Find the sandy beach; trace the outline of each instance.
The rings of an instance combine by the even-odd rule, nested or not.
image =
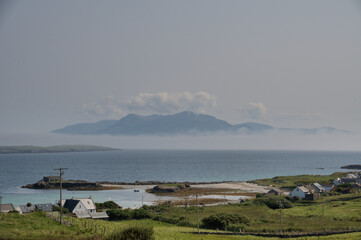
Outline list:
[[[222,183],[200,184],[190,184],[191,189],[192,188],[203,189],[226,190],[230,190],[239,192],[250,193],[266,193],[269,191],[269,187],[268,187],[246,182],[222,182]],[[156,186],[157,185],[119,185],[105,184],[101,184],[105,187],[118,187],[121,189],[144,189],[142,190],[150,189]]]

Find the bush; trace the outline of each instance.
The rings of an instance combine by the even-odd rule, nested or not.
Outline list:
[[[335,191],[341,193],[346,194],[351,192],[352,190],[352,184],[348,183],[344,183],[339,185],[335,188]]]
[[[221,229],[223,230],[231,224],[242,224],[249,225],[250,222],[248,218],[244,216],[241,216],[237,214],[233,214],[219,213],[220,214],[212,215],[210,216],[202,219],[202,222],[205,228],[216,229]]]
[[[258,198],[254,200],[253,201],[254,204],[265,205],[272,209],[279,209],[282,205],[282,208],[292,208],[293,206],[291,202],[285,198],[284,197],[274,196],[267,196],[269,197],[259,198]]]
[[[97,209],[119,209],[122,207],[120,206],[116,203],[113,201],[107,201],[103,203],[95,203]]]
[[[151,217],[150,213],[146,210],[142,208],[133,210],[129,209],[123,209],[125,210],[120,209],[116,209],[108,210],[107,213],[109,217],[109,220],[123,220],[138,219],[142,219],[151,218]]]
[[[69,212],[69,210],[67,208],[63,207],[62,208],[62,213],[64,214],[68,214]],[[56,211],[60,212],[60,207],[55,205],[54,207],[53,205],[53,211]]]
[[[299,200],[299,197],[297,196],[293,196],[290,200],[292,201],[290,202],[295,202]]]
[[[114,232],[107,237],[106,240],[154,240],[154,232],[153,227],[149,226],[133,226]]]
[[[151,218],[151,217],[150,213],[146,210],[142,208],[138,209],[136,209],[132,211],[132,219],[142,219]]]
[[[107,215],[109,216],[109,220],[127,220],[131,219],[131,213],[129,209],[124,209],[126,210],[110,210],[106,211]]]

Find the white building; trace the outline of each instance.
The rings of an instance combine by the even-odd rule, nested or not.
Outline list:
[[[95,203],[94,202],[92,198],[88,198],[86,199],[68,199],[64,201],[63,207],[68,209],[70,213],[76,214],[77,213],[95,213],[96,211]]]
[[[312,191],[306,187],[302,186],[298,186],[290,193],[289,197],[290,196],[291,198],[296,196],[297,197],[300,199],[304,199],[306,196],[306,194],[308,194],[312,193]]]

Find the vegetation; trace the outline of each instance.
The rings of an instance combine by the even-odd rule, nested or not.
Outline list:
[[[291,202],[284,197],[278,196],[267,196],[263,197],[260,197],[253,200],[253,202],[254,204],[265,205],[270,208],[272,209],[287,208],[292,208],[293,206]]]
[[[127,209],[123,209],[125,210],[120,209],[114,210],[116,209],[108,210],[107,213],[109,217],[109,220],[121,220],[140,219],[144,219],[151,218],[151,216],[149,212],[145,209],[143,208],[139,208],[141,209],[133,209],[135,210]]]
[[[63,214],[68,214],[69,212],[68,208],[62,207],[61,210]],[[60,211],[60,207],[55,205],[54,207],[53,205],[53,211],[61,212]]]
[[[52,219],[46,217],[44,213],[16,214],[0,214],[0,239],[104,239],[121,229],[125,229],[133,226],[144,225],[153,227],[155,240],[166,240],[170,239],[185,240],[224,240],[236,239],[257,240],[263,240],[267,238],[251,236],[200,235],[189,233],[196,231],[196,207],[189,207],[187,213],[187,227],[184,226],[184,219],[177,224],[171,224],[150,219],[118,221],[109,221],[85,219],[78,219],[68,216],[64,216],[65,221],[72,222],[72,226],[60,225]],[[240,227],[244,231],[277,233],[281,231],[285,232],[310,231],[331,231],[335,229],[355,229],[360,227],[361,196],[354,194],[332,196],[313,202],[299,204],[289,209],[283,209],[283,225],[280,224],[280,210],[273,210],[264,205],[260,206],[248,201],[242,204],[234,204],[199,208],[200,220],[218,213],[236,214],[247,217],[250,225],[242,224],[231,224],[227,227],[227,231],[239,231]],[[146,209],[152,213],[158,211],[158,214],[168,214],[175,218],[184,217],[184,208],[168,206],[156,206]],[[337,240],[346,239],[355,240],[361,239],[361,233],[346,234],[316,237],[298,237],[297,240]],[[200,229],[200,231],[217,232],[214,230]],[[97,224],[97,233],[95,229],[93,224]],[[101,233],[102,229],[106,229],[106,233]],[[322,204],[324,208],[324,217],[322,209]],[[275,240],[280,238],[271,238]],[[288,238],[295,240],[297,238]]]
[[[153,240],[154,238],[154,231],[152,226],[137,225],[135,226],[131,226],[124,229],[122,229],[115,231],[109,235],[106,239],[107,240]]]
[[[330,175],[308,175],[286,176],[277,176],[273,178],[269,179],[261,179],[249,181],[249,182],[254,183],[265,186],[273,186],[281,188],[294,188],[299,185],[306,185],[311,184],[315,182],[317,182],[321,184],[331,184],[334,179],[339,178],[346,176],[347,173],[341,172],[337,172]]]
[[[107,201],[103,203],[97,203],[97,202],[95,203],[96,207],[97,210],[110,209],[118,209],[122,208],[122,207],[118,205],[118,204],[113,201]]]
[[[99,239],[98,235],[90,233],[84,229],[76,225],[71,227],[62,225],[49,218],[42,212],[35,212],[27,214],[16,214],[12,213],[4,214],[0,214],[0,239],[54,239],[52,240],[61,239]]]
[[[230,224],[242,224],[249,225],[250,222],[248,218],[237,214],[235,214],[217,213],[217,214],[206,217],[202,219],[203,227],[213,229],[217,229],[226,230],[227,226],[228,228]]]

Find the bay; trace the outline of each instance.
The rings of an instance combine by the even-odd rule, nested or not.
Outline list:
[[[20,186],[36,182],[46,176],[58,174],[53,169],[60,167],[66,167],[64,178],[76,180],[132,182],[139,181],[180,181],[203,182],[226,181],[244,181],[262,178],[269,178],[282,175],[317,174],[328,174],[338,171],[347,171],[339,168],[344,165],[361,163],[361,152],[325,151],[306,151],[246,150],[118,150],[120,151],[98,152],[67,153],[17,154],[0,154],[0,194],[3,198],[3,203],[11,202],[15,205],[24,204],[28,202],[36,203],[55,202],[59,197],[59,190],[44,190],[24,189]],[[139,207],[143,200],[145,204],[150,204],[154,200],[163,200],[168,198],[156,197],[147,193],[142,188],[138,194],[131,189],[124,190],[98,191],[64,191],[64,198],[77,197],[87,197],[91,196],[98,202],[113,200],[125,207]]]

